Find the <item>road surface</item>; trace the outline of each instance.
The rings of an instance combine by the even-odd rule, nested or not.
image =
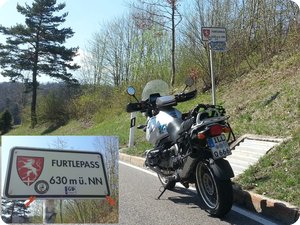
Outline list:
[[[120,193],[119,224],[130,225],[154,225],[180,225],[221,225],[229,224],[244,225],[253,225],[264,224],[273,225],[277,224],[264,218],[248,212],[242,213],[246,215],[250,214],[250,216],[245,216],[237,212],[243,210],[235,206],[233,210],[223,219],[213,218],[201,208],[201,204],[195,191],[181,187],[176,187],[175,191],[166,191],[159,201],[156,199],[160,193],[159,190],[161,186],[158,178],[149,172],[122,162],[120,162],[120,168],[119,181]]]

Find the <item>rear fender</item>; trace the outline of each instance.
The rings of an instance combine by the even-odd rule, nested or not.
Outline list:
[[[210,159],[209,163],[210,167],[212,170],[215,176],[220,180],[227,180],[233,177],[234,177],[234,173],[228,161],[224,160],[225,159],[220,159],[216,160]]]

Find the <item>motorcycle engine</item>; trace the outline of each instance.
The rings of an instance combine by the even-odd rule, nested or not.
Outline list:
[[[176,145],[173,145],[173,146],[167,149],[163,149],[161,150],[157,149],[150,151],[147,155],[147,163],[151,166],[157,166],[161,169],[177,169],[179,166],[178,149]]]

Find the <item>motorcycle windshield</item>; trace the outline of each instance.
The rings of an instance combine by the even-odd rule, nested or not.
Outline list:
[[[148,100],[151,94],[160,94],[160,96],[165,96],[169,95],[169,88],[168,84],[165,81],[161,80],[153,80],[149,82],[145,85],[145,86],[142,93],[142,101]]]

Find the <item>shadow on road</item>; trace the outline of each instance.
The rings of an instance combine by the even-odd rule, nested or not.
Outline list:
[[[180,195],[176,196],[168,197],[169,198],[163,200],[169,200],[175,203],[176,204],[183,204],[188,206],[188,208],[193,209],[198,208],[204,211],[205,207],[205,206],[201,198],[193,191],[192,190],[179,187],[177,187],[173,190],[171,191],[167,190],[170,192],[177,193]],[[226,222],[230,224],[241,225],[249,225],[262,224],[257,222],[249,220],[249,218],[242,216],[245,218],[241,220],[241,215],[236,212],[232,210],[223,218],[219,220],[222,221]],[[212,217],[208,213],[207,216]]]

